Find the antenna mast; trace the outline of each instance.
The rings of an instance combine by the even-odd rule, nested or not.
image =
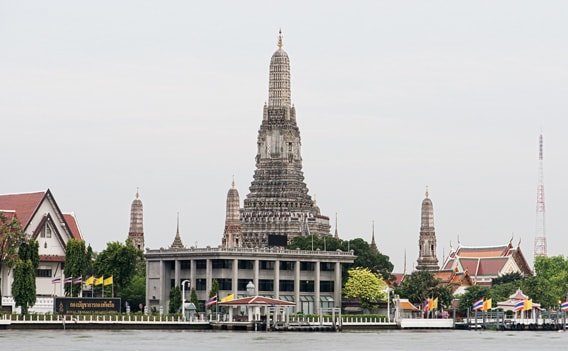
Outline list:
[[[547,247],[545,225],[545,202],[544,187],[543,164],[543,135],[539,134],[539,170],[537,190],[536,217],[536,232],[534,246],[534,257],[543,256],[547,257]]]

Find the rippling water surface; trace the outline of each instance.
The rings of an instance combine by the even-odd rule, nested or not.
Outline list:
[[[231,332],[191,331],[137,331],[31,330],[0,330],[0,351],[39,350],[43,351],[58,350],[94,350],[101,351],[122,350],[180,350],[237,351],[278,351],[357,350],[456,350],[460,351],[469,350],[481,351],[488,350],[568,350],[568,332],[527,332],[469,331],[371,331],[332,333],[323,333]]]

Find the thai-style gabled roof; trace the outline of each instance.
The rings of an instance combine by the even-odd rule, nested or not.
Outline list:
[[[46,194],[43,190],[42,192],[0,195],[0,211],[7,211],[13,212],[20,222],[22,228],[26,228],[33,215],[41,203],[41,202]]]
[[[293,306],[297,305],[293,302],[276,299],[260,296],[254,296],[250,297],[247,297],[224,302],[220,302],[219,305],[232,306],[239,306],[243,305],[254,306]]]
[[[419,311],[419,309],[410,302],[409,301],[408,299],[399,299],[399,307],[401,310],[410,311]]]
[[[64,213],[63,215],[65,220],[72,235],[74,240],[83,240],[83,237],[79,228],[78,223],[74,214],[75,213]]]

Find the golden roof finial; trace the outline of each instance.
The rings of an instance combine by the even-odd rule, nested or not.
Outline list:
[[[426,186],[425,197],[428,198],[429,196],[429,191],[428,186]]]
[[[235,177],[233,174],[232,179],[232,187],[234,190],[235,186]]]
[[[139,197],[139,188],[137,187],[136,195],[136,199],[140,198]]]
[[[280,28],[279,33],[277,45],[280,50],[283,46],[283,41],[282,32]]]

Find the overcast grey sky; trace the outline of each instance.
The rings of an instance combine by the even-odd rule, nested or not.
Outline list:
[[[144,205],[145,238],[148,248],[169,247],[175,234],[176,212],[180,211],[182,239],[186,245],[219,245],[223,231],[226,193],[234,173],[242,202],[253,176],[257,133],[268,92],[268,67],[280,26],[291,61],[292,93],[302,137],[305,177],[312,196],[315,192],[321,211],[332,218],[338,212],[341,238],[368,237],[374,220],[378,246],[401,271],[406,248],[409,268],[417,259],[421,201],[427,184],[434,204],[439,259],[459,234],[462,244],[486,245],[507,243],[513,233],[532,262],[536,200],[538,133],[544,131],[548,253],[566,254],[568,241],[562,220],[567,214],[568,98],[568,3],[564,1],[375,1],[364,2],[302,1],[210,1],[32,1],[0,0],[0,145],[1,149],[0,194],[51,189],[63,211],[75,211],[86,240],[98,251],[109,241],[127,238],[130,205],[138,186]]]

